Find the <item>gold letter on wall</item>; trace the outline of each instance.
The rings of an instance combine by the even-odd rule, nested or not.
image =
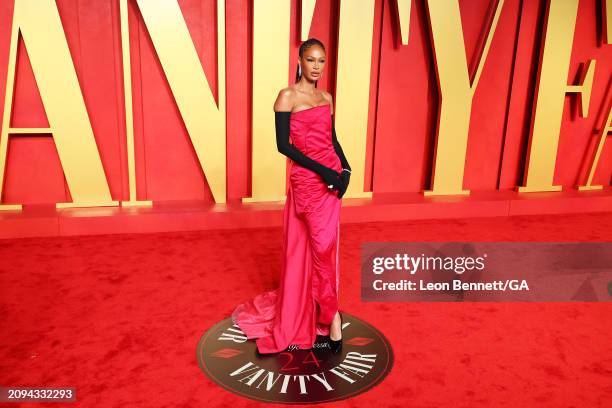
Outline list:
[[[364,192],[365,170],[365,161],[369,100],[374,14],[374,0],[341,1],[340,10],[336,99],[334,105],[335,124],[340,142],[352,168],[351,182],[344,197],[371,197],[373,192]]]
[[[72,203],[56,203],[57,208],[71,207],[110,206],[118,205],[117,201],[112,201],[93,133],[61,23],[60,17],[54,0],[15,0],[8,65],[3,121],[0,136],[0,197],[2,192],[6,163],[9,134],[36,134],[47,133],[52,135],[73,201]],[[50,127],[42,129],[24,128],[10,128],[19,32],[22,34]],[[22,209],[22,205],[0,205],[0,210]]]
[[[219,106],[215,103],[214,96],[209,87],[202,67],[177,0],[138,0],[137,2],[170,87],[214,197],[216,203],[226,203],[226,136],[225,121],[226,117],[225,82],[225,17],[224,0],[217,0],[217,24],[218,42],[217,47],[219,95]]]
[[[578,186],[578,190],[582,191],[587,190],[600,190],[604,187],[601,185],[592,185],[592,181],[600,159],[602,150],[608,135],[612,130],[612,109],[610,109],[605,123],[602,128],[597,149],[596,150],[586,183],[585,185]]]
[[[254,0],[253,10],[253,80],[252,137],[252,197],[244,197],[241,202],[276,201],[283,201],[285,197],[285,179],[287,158],[279,153],[276,146],[274,116],[273,105],[279,91],[287,86],[289,57],[290,33],[290,12],[291,0]]]
[[[428,2],[439,87],[441,102],[437,132],[436,149],[434,161],[433,189],[424,191],[424,196],[440,195],[469,194],[469,190],[462,189],[469,125],[473,98],[505,0],[499,0],[473,82],[469,78],[458,0],[429,0]]]
[[[565,98],[567,92],[581,93],[581,116],[586,117],[593,79],[594,63],[589,63],[582,86],[567,86],[567,79],[573,41],[578,5],[578,0],[550,0],[540,72],[538,76],[536,103],[533,124],[529,145],[526,185],[517,188],[519,192],[530,192],[561,191],[561,186],[552,184],[553,180]]]

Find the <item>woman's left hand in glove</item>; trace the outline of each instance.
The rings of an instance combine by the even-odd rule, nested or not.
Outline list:
[[[349,185],[350,181],[350,173],[346,171],[342,171],[340,175],[340,178],[342,182],[342,187],[339,191],[338,197],[340,200],[345,193]]]

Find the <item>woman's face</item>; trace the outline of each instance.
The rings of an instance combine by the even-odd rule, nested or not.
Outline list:
[[[319,45],[314,45],[310,47],[303,53],[301,61],[302,76],[311,81],[316,81],[320,79],[324,68],[326,59],[325,52]]]

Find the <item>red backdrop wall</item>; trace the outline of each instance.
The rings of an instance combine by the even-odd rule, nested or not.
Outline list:
[[[371,76],[366,183],[374,192],[416,192],[429,187],[439,98],[425,0],[413,0],[408,45],[402,47],[395,0],[376,0],[372,57]],[[542,43],[546,1],[540,0],[506,0],[474,99],[467,153],[464,187],[473,190],[511,189],[522,182],[540,48]],[[154,200],[213,200],[136,4],[129,0],[138,198]],[[127,199],[128,189],[118,0],[56,0],[113,199]],[[580,0],[568,84],[575,83],[581,64],[592,58],[597,61],[589,117],[582,119],[577,114],[574,96],[566,96],[554,183],[570,188],[584,182],[598,136],[610,106],[610,74],[612,47],[601,43],[603,20],[600,0]],[[248,0],[226,0],[228,200],[233,201],[249,195],[249,165],[250,161],[252,2]],[[2,202],[27,204],[71,201],[52,136],[11,136]],[[216,76],[215,12],[216,0],[178,0],[213,94],[218,95]],[[48,125],[25,47],[20,41],[12,127],[44,127]],[[460,0],[466,54],[472,76],[497,2],[487,0]],[[334,93],[339,1],[318,0],[310,33],[326,45],[329,63],[320,87]],[[13,0],[0,1],[0,96],[5,93]],[[293,81],[299,41],[297,0],[292,0],[291,51],[287,85]],[[607,142],[593,184],[609,185],[612,172],[612,145]]]

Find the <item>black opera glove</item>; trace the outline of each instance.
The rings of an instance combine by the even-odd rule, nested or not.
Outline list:
[[[343,187],[340,191],[338,197],[341,198],[345,193],[348,187],[350,181],[350,177],[351,173],[347,171],[343,170],[340,176],[343,186]]]
[[[319,175],[328,186],[331,185],[331,190],[341,190],[342,184],[339,173],[332,169],[323,165],[307,156],[289,142],[290,128],[290,111],[275,111],[275,117],[276,139],[278,151],[300,165],[313,171]]]
[[[335,151],[342,165],[343,169],[340,175],[343,184],[343,188],[339,191],[339,198],[342,198],[348,187],[350,182],[351,168],[346,158],[339,142],[336,135],[335,126],[333,123],[333,114],[332,116],[332,142]]]
[[[332,143],[334,147],[334,149],[342,165],[343,169],[345,169],[349,170],[349,172],[352,170],[350,165],[348,161],[345,156],[341,146],[337,138],[336,132],[335,130],[335,126],[332,122]],[[332,120],[333,122],[333,114],[332,116]]]

